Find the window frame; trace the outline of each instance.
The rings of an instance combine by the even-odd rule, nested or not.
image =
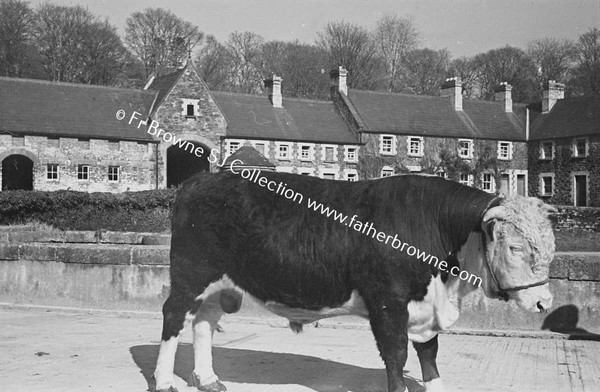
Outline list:
[[[572,144],[572,157],[575,158],[584,158],[588,157],[589,151],[589,142],[588,138],[578,137],[580,138],[574,138]],[[579,154],[579,150],[577,146],[577,141],[583,141],[584,145],[584,150],[583,154]]]
[[[459,181],[459,183],[464,185],[471,186],[473,185],[473,175],[469,173],[459,173],[458,183]],[[462,176],[465,175],[467,176],[467,179],[464,183],[462,180]]]
[[[60,179],[60,165],[55,163],[50,163],[46,164],[46,180],[49,181],[59,181]],[[49,177],[51,174],[56,176],[56,178],[51,178]],[[51,167],[55,168],[57,170],[51,170]]]
[[[242,147],[243,143],[243,141],[242,140],[234,139],[230,139],[226,141],[226,147],[227,157],[231,155],[237,151],[238,149]],[[232,150],[232,146],[235,145],[237,146],[233,152]]]
[[[191,119],[196,118],[199,114],[199,100],[197,99],[182,98],[181,113],[186,119]],[[188,111],[190,104],[193,108],[193,115],[190,115]]]
[[[457,150],[458,156],[463,159],[473,159],[473,155],[474,145],[473,139],[458,139],[458,143]],[[461,143],[468,143],[467,151],[466,155],[461,154],[462,150],[461,145]]]
[[[397,142],[396,135],[386,134],[380,134],[379,137],[379,151],[380,155],[388,155],[393,156],[397,154]],[[384,151],[384,141],[387,137],[391,139],[390,151]]]
[[[347,145],[345,146],[344,147],[344,158],[345,162],[349,162],[354,163],[358,162],[358,155],[359,147],[357,146],[351,145]],[[349,150],[353,150],[354,157],[352,158],[349,157]]]
[[[315,149],[313,144],[305,143],[298,143],[298,159],[301,161],[306,162],[310,162],[314,161],[314,153]],[[305,158],[303,155],[303,152],[305,148],[308,148],[308,154]]]
[[[391,166],[383,166],[380,172],[380,178],[388,177],[393,176],[396,174],[394,168]],[[389,173],[390,174],[385,174],[385,173]]]
[[[77,180],[80,181],[89,181],[90,179],[90,165],[88,164],[78,164],[77,167]]]
[[[555,195],[555,177],[554,173],[540,173],[539,176],[539,195],[545,197],[551,197]],[[549,178],[551,181],[551,193],[546,193],[546,185],[544,181],[545,178]]]
[[[424,138],[420,136],[407,136],[407,155],[413,157],[423,157],[424,155]],[[417,141],[418,145],[418,150],[417,152],[413,152],[411,151],[412,143],[413,141]]]
[[[493,173],[482,173],[481,178],[482,190],[490,193],[494,193],[495,191],[495,179],[493,175]],[[486,176],[489,176],[489,181],[486,181]],[[486,187],[486,183],[489,183],[489,187],[487,189]]]
[[[338,152],[337,147],[336,145],[328,144],[322,144],[321,147],[321,162],[328,163],[334,163],[338,161]],[[331,159],[327,159],[327,149],[333,149],[332,155]]]
[[[121,166],[117,165],[109,165],[107,171],[107,176],[108,182],[115,183],[116,183],[120,182],[121,174]],[[111,173],[111,169],[116,169],[116,175],[115,173]],[[116,179],[111,180],[111,176],[116,176]]]
[[[497,156],[499,160],[512,160],[513,158],[513,142],[509,141],[498,141],[497,148]],[[507,146],[507,151],[506,156],[503,156],[502,152],[502,148],[503,144]]]
[[[290,161],[292,158],[292,143],[277,142],[276,145],[276,158],[281,161]],[[287,149],[287,156],[283,157],[281,153],[282,151],[282,147],[288,148]]]
[[[554,159],[555,155],[555,145],[554,141],[541,141],[539,147],[539,159],[541,160],[545,160],[550,161]],[[547,145],[551,145],[551,155],[552,156],[548,157],[545,155],[545,148],[543,148]]]

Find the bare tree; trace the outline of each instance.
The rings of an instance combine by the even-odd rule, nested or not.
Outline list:
[[[530,102],[539,98],[540,94],[540,87],[536,81],[537,69],[530,57],[528,57],[524,51],[518,48],[509,46],[491,50],[487,52],[475,55],[474,62],[478,70],[481,89],[481,98],[488,100],[494,99],[494,90],[501,82],[508,82],[514,87],[513,92],[513,100],[517,102]]]
[[[527,43],[527,53],[531,58],[538,69],[538,82],[540,83],[550,79],[565,82],[576,58],[576,48],[575,43],[567,39],[560,40],[555,38],[547,37],[535,39]]]
[[[206,82],[210,89],[219,90],[227,90],[229,86],[229,73],[228,69],[232,58],[230,53],[226,47],[222,44],[213,36],[208,35],[199,50],[197,56],[196,64],[200,77]]]
[[[262,46],[264,39],[259,35],[253,32],[245,31],[247,32],[235,32],[230,35],[226,45],[231,56],[230,71],[230,85],[232,90],[245,93],[254,93],[262,91],[263,76],[261,71],[263,62],[262,55]]]
[[[194,48],[203,39],[203,33],[194,25],[178,17],[170,11],[159,8],[148,8],[141,12],[136,12],[126,19],[126,44],[132,52],[144,65],[147,77],[153,74],[160,75],[170,72],[184,62]]]
[[[36,56],[31,40],[31,32],[33,12],[27,2],[16,0],[2,0],[0,3],[0,75],[17,77],[32,76],[32,65],[36,63],[32,58]]]
[[[419,33],[412,18],[408,17],[399,17],[395,15],[386,14],[378,20],[373,33],[373,37],[379,55],[383,60],[385,64],[385,78],[388,92],[394,92],[398,91],[401,84],[400,78],[405,64],[407,54],[412,50],[416,48],[419,42]]]
[[[595,94],[600,93],[600,29],[594,28],[579,36],[577,47],[578,63],[573,72],[573,84],[575,93],[580,95],[587,94]]]
[[[383,84],[383,74],[384,64],[377,54],[377,49],[371,35],[367,29],[359,25],[342,21],[328,23],[323,31],[317,33],[317,44],[328,52],[329,56],[329,68],[340,66],[344,67],[349,71],[348,82],[349,87],[360,89],[376,89]]]
[[[126,53],[115,27],[93,15],[89,10],[80,6],[59,6],[44,2],[36,11],[33,32],[47,78],[58,81],[100,84],[111,84],[115,79],[120,71]]]
[[[461,78],[462,82],[463,96],[467,99],[477,99],[480,95],[480,90],[478,81],[479,77],[479,72],[477,67],[472,58],[462,57],[451,61],[449,67],[446,77],[453,77],[457,76]]]
[[[415,93],[422,95],[439,95],[440,91],[440,87],[448,71],[450,60],[450,54],[447,49],[435,50],[425,48],[423,49],[417,49],[412,51],[407,54],[406,63],[407,70],[403,84]]]

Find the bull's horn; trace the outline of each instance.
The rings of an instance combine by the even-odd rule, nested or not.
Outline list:
[[[495,206],[497,207],[493,207],[486,211],[483,218],[483,222],[486,222],[492,219],[496,219],[503,220],[505,219],[507,214],[506,209],[504,206]]]

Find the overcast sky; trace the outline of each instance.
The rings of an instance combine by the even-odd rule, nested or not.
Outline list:
[[[221,41],[225,41],[232,31],[253,31],[263,36],[266,40],[298,40],[302,42],[314,43],[317,31],[321,31],[328,21],[343,20],[354,22],[371,28],[379,17],[387,13],[394,13],[400,16],[409,15],[413,17],[422,37],[422,45],[435,49],[448,48],[454,57],[472,55],[505,45],[509,45],[525,48],[527,41],[545,36],[574,39],[594,26],[600,28],[600,0],[184,0],[165,1],[151,0],[53,0],[51,3],[69,5],[81,4],[88,7],[93,13],[109,19],[123,33],[126,19],[131,13],[150,7],[160,7],[169,9],[180,17],[197,25],[204,33],[214,35]],[[34,6],[44,1],[34,0],[30,4]]]

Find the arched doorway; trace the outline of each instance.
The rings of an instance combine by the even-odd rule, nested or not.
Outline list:
[[[166,165],[167,177],[167,187],[174,187],[179,186],[185,180],[194,174],[200,172],[208,172],[210,168],[208,157],[210,153],[210,149],[204,145],[196,142],[186,141],[186,145],[178,146],[172,146],[167,149],[167,161]],[[204,153],[199,158],[194,152],[197,147],[202,147]],[[192,144],[194,148],[192,150]]]
[[[24,155],[14,154],[2,159],[2,190],[33,190],[33,161]]]

